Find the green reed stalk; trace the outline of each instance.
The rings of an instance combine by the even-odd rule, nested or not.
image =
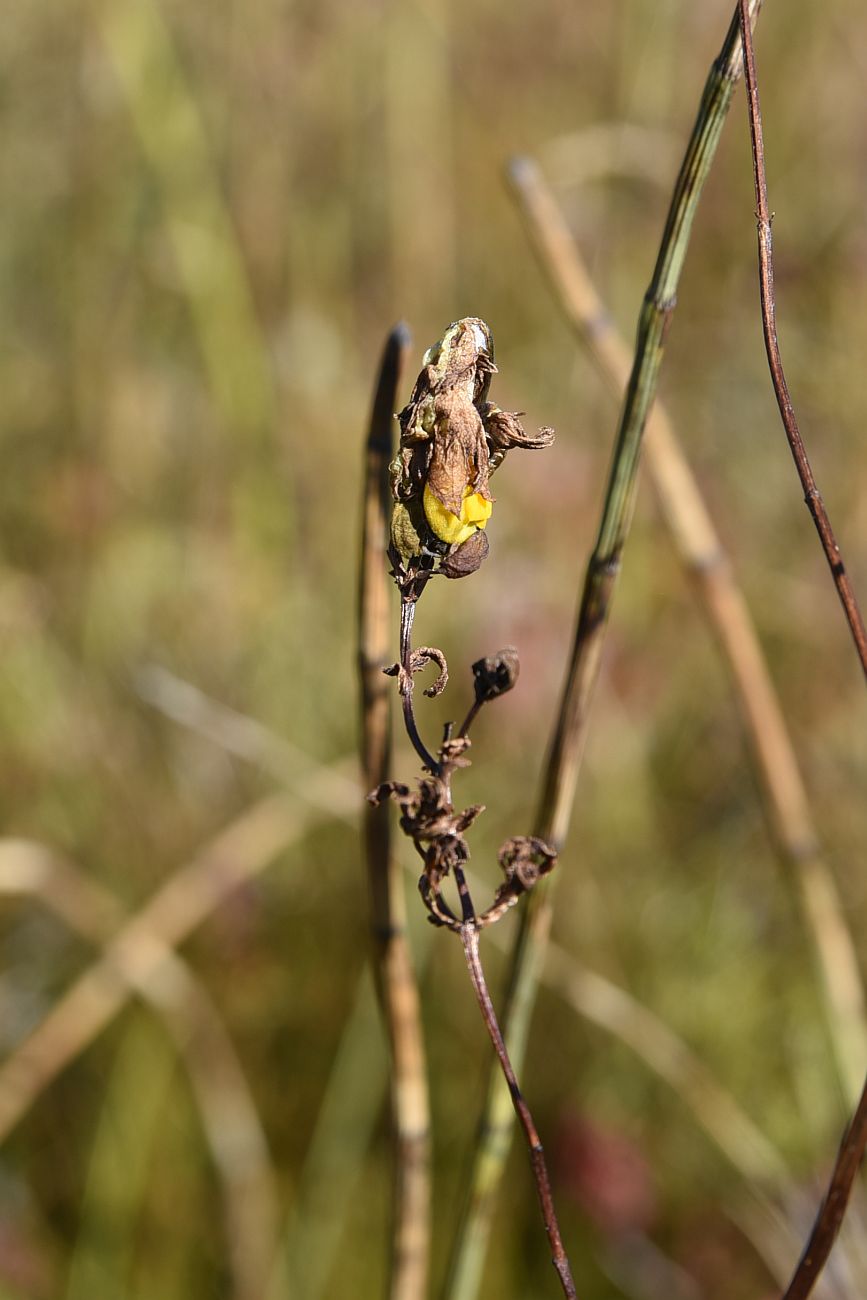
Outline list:
[[[737,80],[742,75],[742,53],[737,12],[706,82],[693,131],[676,182],[654,272],[639,315],[634,360],[623,405],[597,539],[587,567],[572,654],[548,757],[535,832],[560,850],[566,837],[613,593],[633,514],[644,427],[656,392],[666,335],[676,303],[676,294],[703,185],[710,170]],[[512,1105],[499,1077],[491,1074],[479,1132],[466,1209],[461,1219],[444,1293],[451,1300],[471,1300],[476,1295],[491,1228],[495,1199],[512,1135]],[[534,891],[522,913],[512,959],[502,1021],[509,1052],[517,1071],[521,1070],[551,916],[547,885]],[[754,26],[762,0],[752,0],[749,17]]]
[[[728,666],[757,770],[766,818],[791,890],[795,893],[816,964],[830,1040],[845,1098],[854,1107],[860,1095],[867,1052],[867,1012],[857,953],[833,873],[822,852],[820,839],[785,717],[747,603],[674,428],[662,404],[657,401],[649,415],[645,434],[647,471],[660,502],[662,516],[698,600],[702,604]],[[524,157],[510,164],[509,180],[536,251],[573,328],[615,394],[621,395],[631,369],[631,353],[601,301],[557,202],[535,164]]]

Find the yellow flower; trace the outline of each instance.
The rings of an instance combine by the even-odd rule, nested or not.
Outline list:
[[[459,517],[448,510],[433,492],[430,487],[425,485],[423,500],[425,515],[431,529],[439,539],[452,545],[462,544],[479,529],[484,529],[492,511],[493,503],[476,492],[468,484],[464,489],[461,513]]]

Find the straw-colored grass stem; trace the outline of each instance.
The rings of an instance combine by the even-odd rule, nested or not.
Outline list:
[[[401,869],[391,850],[390,806],[365,804],[363,834],[368,876],[377,986],[390,1047],[391,1065],[391,1107],[395,1154],[390,1294],[393,1300],[414,1300],[426,1292],[430,1251],[430,1139],[428,1093],[419,995],[406,933],[404,890]],[[409,331],[400,324],[391,331],[383,353],[365,449],[362,540],[359,585],[359,666],[361,693],[361,759],[365,789],[372,790],[388,778],[390,762],[390,682],[382,671],[390,663],[390,588],[387,553],[390,507],[388,468],[392,453],[392,428],[403,365],[409,345]]]

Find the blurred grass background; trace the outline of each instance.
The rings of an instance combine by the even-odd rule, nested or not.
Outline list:
[[[377,355],[392,321],[407,318],[419,353],[460,315],[484,316],[497,338],[495,400],[559,431],[552,451],[510,462],[498,482],[490,562],[470,582],[431,588],[419,612],[418,638],[443,646],[454,675],[445,699],[421,713],[426,735],[465,709],[471,660],[513,642],[523,657],[520,687],[482,718],[460,798],[490,806],[473,839],[478,870],[505,836],[527,829],[616,418],[604,387],[575,346],[531,255],[501,180],[503,160],[518,150],[539,157],[615,317],[631,339],[682,145],[732,6],[627,0],[505,11],[487,0],[206,6],[193,0],[19,6],[0,30],[0,259],[2,476],[0,480],[0,797],[5,832],[58,850],[133,912],[233,818],[276,791],[302,812],[322,765],[352,776],[356,729],[353,622],[361,446]],[[569,849],[562,860],[555,934],[560,943],[654,1009],[695,1048],[792,1165],[793,1186],[805,1186],[834,1149],[843,1116],[804,936],[770,841],[724,667],[644,491],[616,602]],[[854,932],[864,934],[867,744],[860,677],[778,424],[760,337],[747,115],[739,90],[696,226],[661,385],[740,574],[774,672]],[[133,1003],[42,1094],[5,1142],[0,1169],[0,1296],[212,1297],[236,1294],[218,1186],[189,1082],[159,1019]],[[867,592],[866,391],[867,201],[867,16],[854,0],[824,10],[796,0],[767,5],[756,36],[777,255],[781,344],[813,465],[863,600]],[[651,1240],[711,1297],[761,1296],[769,1277],[727,1213],[743,1191],[680,1102],[630,1054],[550,995],[542,998],[524,1085],[554,1160],[561,1216],[582,1293],[598,1299],[662,1293],[628,1263]],[[366,962],[366,899],[356,830],[319,813],[317,823],[212,914],[181,948],[229,1030],[268,1143],[281,1219],[297,1204],[312,1132]],[[450,1240],[487,1050],[456,943],[427,929],[411,904],[416,941],[430,940],[424,991],[435,1127],[435,1229]],[[12,1053],[94,954],[34,898],[3,900],[2,1047]],[[366,1034],[371,1126],[319,1295],[380,1295],[387,1256],[388,1141],[375,1083],[384,1052],[373,1018]],[[546,1249],[523,1152],[514,1153],[484,1296],[551,1294]],[[178,720],[177,678],[236,712],[218,726],[206,709]],[[275,1287],[279,1295],[314,1295],[295,1251]],[[408,779],[417,764],[399,740],[394,775]],[[623,124],[645,129],[637,150],[624,144]]]

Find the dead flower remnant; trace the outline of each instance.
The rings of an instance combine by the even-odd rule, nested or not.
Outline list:
[[[449,680],[445,656],[435,646],[412,647],[412,629],[417,601],[431,577],[463,578],[478,569],[490,549],[485,529],[494,504],[488,481],[509,450],[518,447],[537,449],[551,445],[554,431],[543,427],[535,437],[526,435],[517,413],[503,411],[487,398],[495,368],[492,333],[483,320],[470,317],[454,322],[426,353],[408,405],[400,413],[400,447],[390,467],[393,508],[388,555],[401,598],[400,660],[384,671],[397,678],[407,734],[424,765],[415,787],[396,781],[385,781],[367,797],[375,806],[392,799],[399,807],[401,829],[410,838],[424,865],[418,887],[432,923],[459,934],[476,996],[528,1146],[553,1263],[567,1298],[576,1294],[556,1218],[542,1145],[516,1079],[487,987],[479,955],[479,932],[499,918],[556,865],[556,851],[540,837],[518,836],[507,839],[497,855],[503,878],[486,910],[476,911],[464,872],[470,853],[465,833],[484,810],[480,804],[456,811],[451,788],[453,773],[469,765],[470,729],[480,708],[514,688],[519,672],[518,653],[510,647],[473,664],[474,700],[459,730],[449,722],[436,755],[427,749],[419,734],[413,707],[414,675],[433,663],[439,673],[424,694],[439,696]],[[441,890],[449,876],[457,888],[458,912],[446,901]]]
[[[470,317],[454,322],[427,352],[409,402],[400,414],[400,448],[390,468],[394,502],[390,555],[396,581],[404,599],[415,600],[434,573],[456,580],[477,570],[490,549],[484,529],[494,506],[488,480],[512,448],[538,449],[551,445],[555,432],[543,427],[535,437],[525,434],[518,413],[506,412],[487,399],[492,376],[496,371],[492,333],[484,321]]]

